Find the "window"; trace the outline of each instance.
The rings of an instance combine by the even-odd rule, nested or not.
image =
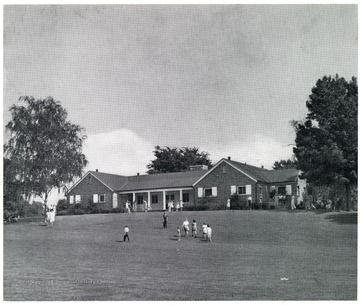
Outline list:
[[[205,197],[211,197],[212,195],[212,188],[204,188]]]
[[[259,186],[259,195],[262,195],[263,191],[262,193],[262,186]]]
[[[151,202],[153,204],[157,204],[158,202],[158,195],[152,195]]]
[[[105,201],[105,194],[101,194],[100,196],[99,194],[99,203],[104,203]]]
[[[246,193],[246,186],[238,186],[238,194],[241,195],[245,195]]]
[[[198,197],[201,198],[203,197],[203,188],[199,187],[198,190]]]
[[[233,185],[231,187],[231,195],[237,194],[236,193],[236,187],[237,186]]]
[[[284,186],[279,186],[278,189],[278,194],[281,195],[286,195],[286,187]]]
[[[184,202],[188,203],[189,201],[189,193],[183,193],[183,202]]]
[[[291,195],[292,193],[292,186],[290,185],[286,185],[286,195]]]
[[[93,194],[93,203],[98,203],[99,202],[99,198],[98,194]]]
[[[87,184],[91,184],[92,182],[92,177],[90,174],[87,178]]]
[[[227,173],[225,164],[222,168],[222,173]]]
[[[174,200],[175,199],[175,195],[173,194],[170,195],[170,200]]]
[[[74,204],[74,197],[75,196],[71,195],[69,197],[69,204]]]
[[[76,204],[81,203],[81,195],[76,195],[75,198],[75,202]]]
[[[142,204],[143,202],[143,196],[142,195],[138,195],[137,198],[137,202],[138,204]]]

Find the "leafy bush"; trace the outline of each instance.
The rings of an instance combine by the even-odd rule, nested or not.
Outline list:
[[[246,200],[242,199],[238,194],[233,194],[230,198],[230,202],[231,204],[230,209],[233,210],[240,210],[247,209],[247,205]]]
[[[186,211],[204,211],[209,209],[209,207],[207,205],[203,204],[199,204],[195,205],[188,205],[183,207],[183,210]]]
[[[85,214],[85,210],[80,208],[76,209],[75,209],[73,213],[75,215],[81,215]]]
[[[44,212],[43,204],[39,202],[34,202],[31,204],[25,204],[24,207],[25,216],[28,217],[42,216]]]
[[[57,214],[58,216],[60,212],[65,211],[66,211],[69,207],[68,203],[66,199],[60,199],[58,202],[56,208]]]

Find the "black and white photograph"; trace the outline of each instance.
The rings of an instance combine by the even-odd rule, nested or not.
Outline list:
[[[92,301],[133,302],[167,301],[194,302],[206,301],[259,302],[325,301],[348,302],[357,300],[358,178],[358,3],[278,4],[266,3],[108,4],[27,4],[2,4],[3,30],[3,252],[3,302],[57,301],[62,302]]]

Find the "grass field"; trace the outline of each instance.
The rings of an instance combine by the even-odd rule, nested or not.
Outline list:
[[[91,215],[57,217],[54,229],[38,222],[10,224],[4,226],[4,301],[23,300],[29,301],[38,300],[253,300],[355,300],[357,296],[357,213],[333,213],[258,211],[208,211],[204,212],[174,212],[169,215],[169,226],[167,230],[162,229],[162,212],[127,214]],[[207,243],[198,238],[184,238],[178,242],[175,237],[177,226],[181,225],[185,218],[197,220],[199,230],[203,222],[209,223],[213,229],[213,244]],[[125,225],[130,227],[130,243],[121,242]]]

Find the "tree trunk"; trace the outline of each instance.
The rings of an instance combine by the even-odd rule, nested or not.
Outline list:
[[[350,211],[351,210],[350,207],[350,184],[346,184],[345,186],[346,192],[346,198],[345,209],[346,211]]]

